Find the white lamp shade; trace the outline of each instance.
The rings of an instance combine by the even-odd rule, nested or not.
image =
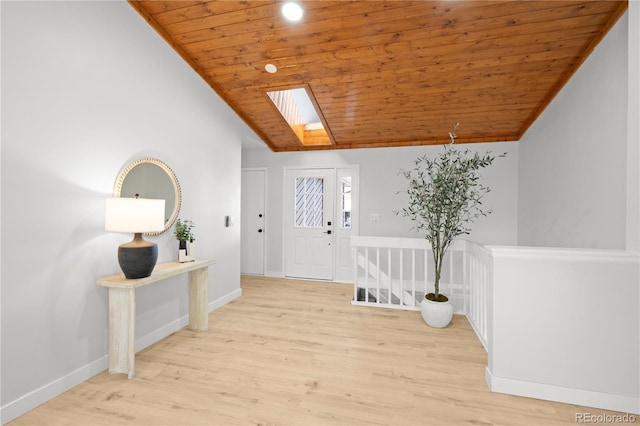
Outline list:
[[[105,230],[117,232],[140,233],[160,232],[164,230],[165,200],[161,199],[125,198],[114,197],[106,199],[105,210]]]

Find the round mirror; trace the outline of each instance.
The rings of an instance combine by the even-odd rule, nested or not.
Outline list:
[[[115,183],[113,196],[118,197],[135,198],[138,194],[140,198],[161,199],[165,199],[165,225],[163,231],[155,233],[149,233],[145,235],[158,235],[164,232],[170,228],[178,217],[181,205],[181,190],[176,175],[167,164],[159,160],[152,158],[143,158],[133,162],[123,169],[119,175]]]

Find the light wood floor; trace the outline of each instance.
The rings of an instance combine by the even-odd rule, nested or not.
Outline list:
[[[456,316],[448,328],[440,330],[427,327],[417,312],[351,306],[352,286],[340,284],[250,277],[242,277],[242,297],[210,314],[210,331],[201,333],[181,330],[137,354],[135,380],[127,380],[125,375],[100,374],[10,423],[14,425],[233,425],[237,424],[282,425],[495,425],[539,425],[574,424],[577,412],[603,414],[602,410],[492,393],[484,382],[486,354],[464,316]]]

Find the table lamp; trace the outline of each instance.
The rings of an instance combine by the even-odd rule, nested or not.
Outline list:
[[[137,198],[120,198],[116,197],[107,199],[105,206],[105,231],[134,233],[133,240],[118,247],[118,258],[121,269],[127,279],[136,279],[150,276],[155,266],[158,255],[158,248],[156,244],[143,239],[142,234],[152,232],[160,232],[164,230],[165,199],[145,199],[136,197]]]

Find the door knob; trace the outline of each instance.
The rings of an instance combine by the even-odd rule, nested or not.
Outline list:
[[[263,229],[258,229],[258,232],[261,233],[263,232]]]
[[[331,232],[333,231],[329,230],[322,233],[324,233],[330,235],[333,233]]]

